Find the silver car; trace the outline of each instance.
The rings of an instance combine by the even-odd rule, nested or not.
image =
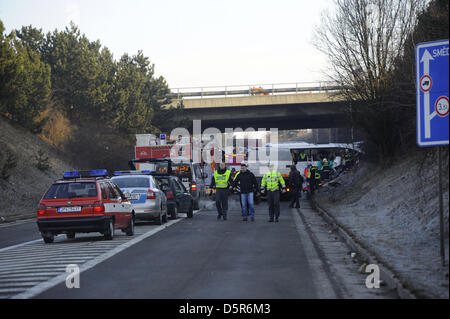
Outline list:
[[[160,225],[167,221],[167,201],[164,192],[158,188],[157,183],[151,175],[127,173],[125,172],[115,172],[115,176],[111,178],[120,188],[124,194],[131,203],[134,211],[136,220],[155,220],[156,223]]]

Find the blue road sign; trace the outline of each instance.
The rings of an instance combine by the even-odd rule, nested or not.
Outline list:
[[[441,40],[439,41],[427,42],[416,45],[416,69],[417,111],[417,141],[418,145],[424,147],[428,146],[449,145],[449,40]]]

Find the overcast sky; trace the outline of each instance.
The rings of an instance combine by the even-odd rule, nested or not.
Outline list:
[[[47,32],[56,29],[63,30],[72,20],[91,41],[98,40],[112,51],[116,60],[124,53],[135,55],[139,49],[155,64],[156,73],[165,77],[170,88],[281,83],[312,82],[326,79],[321,71],[326,68],[325,57],[313,47],[311,43],[314,27],[320,23],[320,12],[331,7],[331,0],[257,0],[227,0],[223,1],[209,0],[169,0],[163,1],[125,0],[0,0],[0,18],[4,24],[7,32],[30,24]]]

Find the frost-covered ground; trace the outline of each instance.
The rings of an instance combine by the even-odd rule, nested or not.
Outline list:
[[[448,150],[443,158],[445,240],[446,246],[446,267],[441,266],[439,239],[439,214],[437,161],[436,154],[427,157],[425,152],[421,151],[388,168],[383,168],[361,162],[359,167],[338,177],[332,185],[322,188],[315,198],[317,204],[335,217],[340,224],[354,235],[361,243],[378,256],[381,261],[398,275],[418,297],[433,298],[449,298],[448,261],[449,227]]]

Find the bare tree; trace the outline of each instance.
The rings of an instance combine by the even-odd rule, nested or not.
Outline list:
[[[420,0],[335,0],[336,10],[334,14],[324,13],[321,25],[316,29],[314,45],[328,56],[332,72],[327,75],[344,88],[342,92],[351,101],[370,101],[377,100],[387,87],[387,81],[389,74],[393,69],[395,61],[401,56],[405,41],[415,25],[418,13],[422,11],[426,1]]]
[[[322,16],[322,24],[316,28],[313,43],[317,48],[328,56],[330,66],[327,75],[334,81],[343,88],[339,93],[348,101],[348,111],[353,125],[362,128],[371,142],[375,144],[377,154],[383,159],[390,155],[394,155],[395,151],[401,143],[401,137],[398,128],[398,123],[402,120],[397,106],[391,99],[392,74],[398,61],[403,55],[405,43],[417,24],[417,18],[425,6],[427,1],[421,0],[334,0],[335,10],[332,14],[325,12]]]

